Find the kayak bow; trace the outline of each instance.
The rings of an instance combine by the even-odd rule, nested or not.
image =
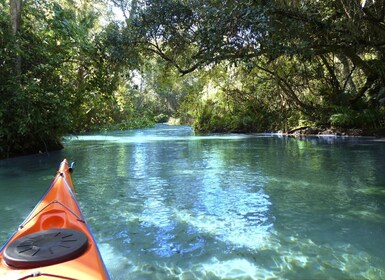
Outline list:
[[[65,158],[61,164],[58,172],[51,184],[47,192],[11,238],[6,242],[0,250],[0,279],[75,279],[79,280],[96,279],[110,279],[91,231],[86,223],[75,196],[75,191],[71,177],[72,169]]]

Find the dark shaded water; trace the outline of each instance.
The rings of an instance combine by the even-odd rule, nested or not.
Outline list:
[[[0,242],[4,242],[32,209],[47,188],[61,160],[65,157],[77,163],[73,177],[82,209],[97,239],[107,267],[113,279],[385,279],[385,141],[369,139],[335,138],[311,138],[304,141],[271,135],[228,135],[194,136],[190,128],[160,125],[153,129],[105,133],[67,138],[63,152],[0,161]]]

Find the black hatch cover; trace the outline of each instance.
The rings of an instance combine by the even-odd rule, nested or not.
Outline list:
[[[85,234],[76,230],[64,228],[41,231],[24,236],[14,241],[7,246],[4,252],[4,261],[10,266],[23,269],[34,268],[56,264],[74,259],[82,255],[88,249],[88,240]]]

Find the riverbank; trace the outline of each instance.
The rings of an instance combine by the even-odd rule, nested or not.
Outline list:
[[[364,130],[366,129],[350,128],[333,128],[335,127],[326,128],[302,127],[291,130],[284,134],[288,136],[295,137],[318,136],[336,136],[359,137],[385,137],[385,129],[371,129]]]

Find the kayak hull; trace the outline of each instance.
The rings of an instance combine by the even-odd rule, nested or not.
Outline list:
[[[71,178],[71,169],[65,159],[61,164],[58,172],[45,195],[13,235],[0,250],[0,279],[79,279],[83,280],[92,279],[110,279],[91,231],[86,223],[75,196],[75,190]],[[81,242],[80,251],[75,253],[71,251],[73,244]],[[58,237],[61,241],[55,241]]]

